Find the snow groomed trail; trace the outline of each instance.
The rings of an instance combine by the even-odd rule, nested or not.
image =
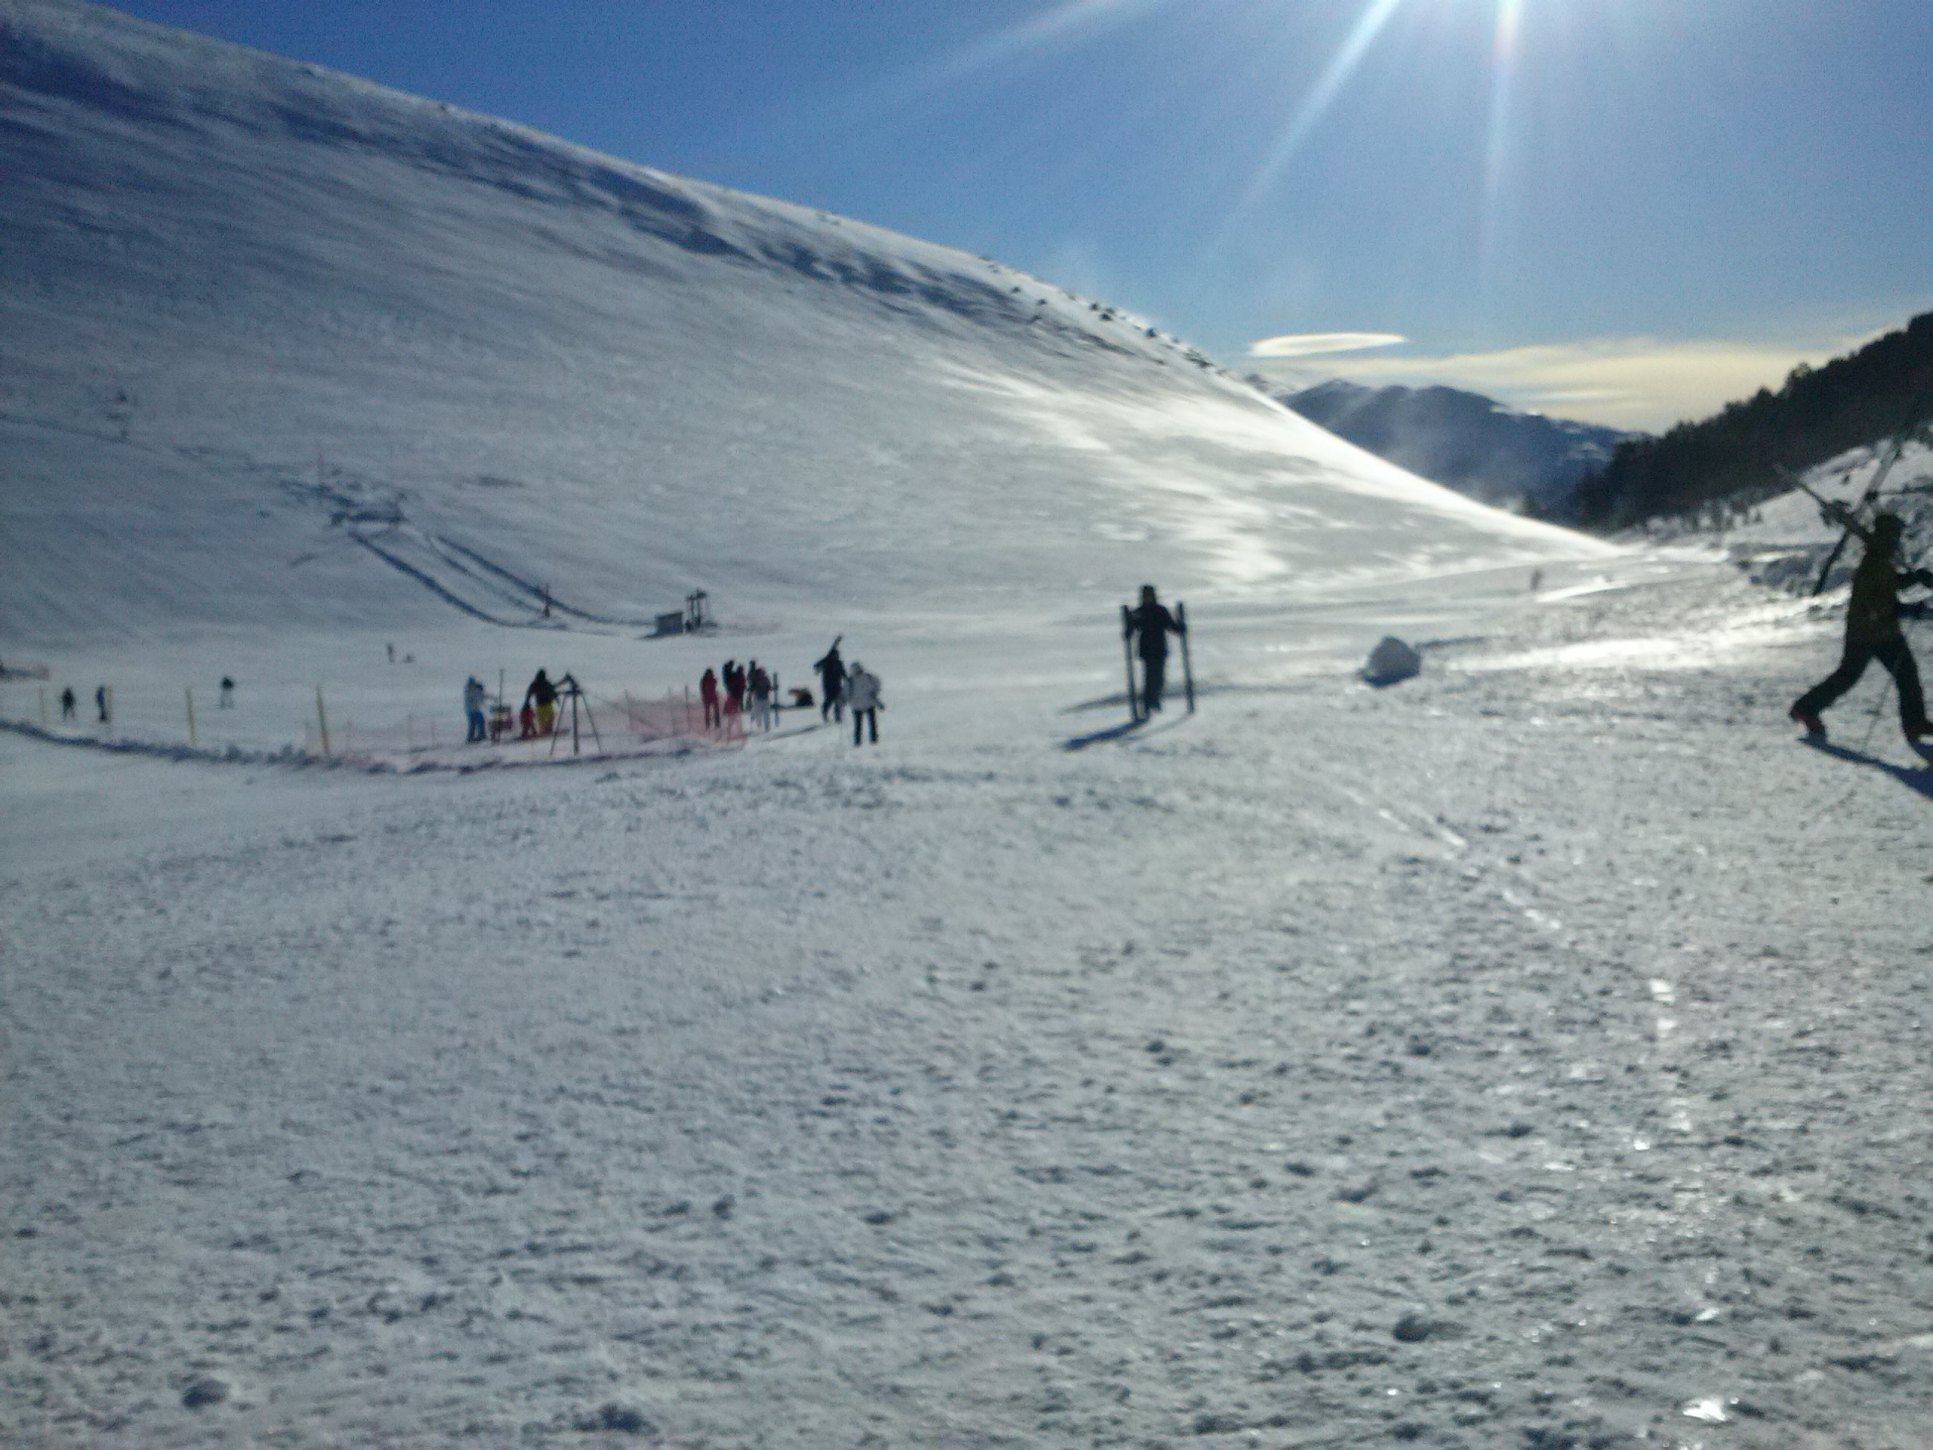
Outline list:
[[[927,710],[889,677],[884,743],[857,753],[834,731],[676,764],[383,780],[144,761],[0,738],[13,799],[0,900],[8,1090],[0,1415],[15,1443],[926,1445],[1923,1446],[1933,1418],[1933,1261],[1926,1238],[1933,785],[1887,721],[1860,746],[1879,686],[1870,681],[1834,722],[1867,762],[1808,751],[1778,721],[1785,701],[1830,661],[1833,638],[1713,573],[1536,610],[1511,631],[1434,651],[1421,679],[1377,693],[1334,671],[1262,684],[1205,673],[1202,713],[1144,736],[1064,750],[1100,713],[1057,714],[1037,688],[979,693],[974,710]]]

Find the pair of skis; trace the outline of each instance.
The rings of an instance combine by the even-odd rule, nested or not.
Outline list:
[[[1146,719],[1149,712],[1144,709],[1137,686],[1134,666],[1132,609],[1124,603],[1121,607],[1123,630],[1124,659],[1126,670],[1127,695],[1132,719],[1136,722]],[[1174,615],[1180,642],[1187,713],[1195,713],[1195,694],[1189,650],[1189,640],[1184,603],[1176,602]]]
[[[1830,552],[1815,582],[1812,593],[1815,597],[1825,589],[1831,574],[1851,537],[1856,533],[1864,537],[1866,532],[1859,519],[1878,502],[1887,476],[1919,431],[1919,425],[1933,403],[1933,390],[1928,390],[1913,400],[1904,423],[1880,453],[1880,463],[1862,496],[1850,509],[1841,504],[1829,504],[1810,488],[1799,485],[1820,504],[1828,522],[1838,522],[1843,526],[1840,538]],[[1796,478],[1784,469],[1778,471],[1796,483]]]

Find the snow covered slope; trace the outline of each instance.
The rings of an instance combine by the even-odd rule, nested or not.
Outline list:
[[[223,625],[384,628],[466,614],[513,624],[535,620],[545,586],[566,606],[553,623],[627,628],[701,585],[750,617],[780,617],[800,602],[894,609],[1037,600],[1152,578],[1199,595],[1590,552],[1591,544],[1484,510],[1337,441],[1250,390],[1159,330],[1003,266],[854,222],[629,165],[509,124],[67,0],[0,0],[0,347],[0,456],[6,463],[0,639],[69,643]]]

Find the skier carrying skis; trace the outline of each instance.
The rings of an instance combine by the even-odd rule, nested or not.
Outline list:
[[[847,674],[838,648],[843,635],[836,637],[825,656],[812,666],[822,681],[822,697],[821,712],[822,722],[829,719],[842,722]]]
[[[1905,528],[1898,514],[1880,511],[1869,530],[1848,518],[1846,524],[1866,542],[1866,550],[1855,572],[1848,604],[1843,657],[1838,669],[1791,705],[1790,718],[1802,726],[1810,737],[1823,738],[1825,733],[1819,714],[1852,688],[1872,661],[1878,660],[1896,682],[1902,730],[1912,743],[1933,734],[1927,715],[1917,666],[1900,625],[1899,590],[1916,582],[1933,588],[1933,574],[1925,570],[1897,571],[1894,560]]]
[[[1128,612],[1125,625],[1128,637],[1137,639],[1136,651],[1143,664],[1142,708],[1146,712],[1160,710],[1167,653],[1166,634],[1180,634],[1180,627],[1168,609],[1158,602],[1154,585],[1142,585],[1139,606]]]

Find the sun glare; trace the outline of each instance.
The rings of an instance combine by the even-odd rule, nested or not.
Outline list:
[[[1337,54],[1333,57],[1276,142],[1271,147],[1244,194],[1236,211],[1245,213],[1258,203],[1339,95],[1384,27],[1404,0],[1370,0]]]
[[[1512,93],[1521,35],[1524,0],[1497,0],[1497,12],[1492,51],[1491,95],[1484,171],[1483,254],[1486,261],[1495,256],[1500,212],[1502,208],[1505,166],[1510,135]]]

